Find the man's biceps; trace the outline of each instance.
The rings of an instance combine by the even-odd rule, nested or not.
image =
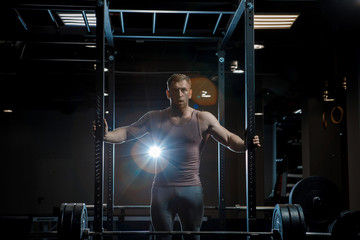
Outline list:
[[[128,133],[135,137],[139,137],[143,135],[148,131],[145,130],[147,129],[143,127],[139,127],[133,126],[128,129]]]
[[[226,139],[226,135],[224,131],[223,132],[221,128],[213,128],[213,132],[212,130],[211,134],[215,140],[222,142],[224,142]]]

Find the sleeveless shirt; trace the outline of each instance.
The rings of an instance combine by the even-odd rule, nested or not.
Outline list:
[[[199,111],[194,109],[190,120],[182,125],[174,125],[170,120],[166,113],[162,111],[161,123],[157,128],[152,130],[153,139],[162,150],[162,154],[156,161],[156,172],[154,179],[153,186],[200,186],[201,184],[199,173],[201,152],[205,143],[200,132],[200,129],[198,117]]]

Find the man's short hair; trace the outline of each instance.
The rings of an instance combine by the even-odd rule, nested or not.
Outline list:
[[[191,81],[190,77],[186,76],[188,75],[182,74],[174,74],[172,75],[171,75],[167,81],[167,89],[169,90],[172,83],[173,82],[178,82],[184,80],[186,80],[188,83],[190,87],[191,90]]]

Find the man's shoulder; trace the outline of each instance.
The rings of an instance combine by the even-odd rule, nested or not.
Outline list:
[[[153,121],[152,122],[162,121],[161,120],[163,117],[165,113],[165,111],[166,109],[163,110],[152,110],[147,112],[144,116],[146,119]]]
[[[211,118],[215,116],[211,113],[207,111],[198,111],[199,118],[204,119]]]
[[[151,117],[155,117],[164,115],[166,110],[167,109],[162,109],[164,110],[153,110],[149,111],[144,115],[147,115]]]
[[[200,125],[205,127],[206,128],[212,125],[215,125],[217,121],[217,119],[211,112],[205,111],[199,111],[198,116],[199,121]]]
[[[144,115],[150,116],[157,115],[161,114],[165,109],[163,110],[151,110],[147,111]]]

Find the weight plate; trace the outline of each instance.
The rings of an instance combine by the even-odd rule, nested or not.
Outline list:
[[[71,239],[82,239],[83,237],[83,235],[84,229],[88,227],[88,217],[86,205],[83,203],[77,203],[74,208],[73,216],[72,227]]]
[[[284,204],[277,204],[274,209],[273,213],[272,222],[272,229],[278,231],[278,236],[274,235],[273,239],[288,240],[300,240],[304,239],[305,235],[306,227],[304,223],[304,219],[302,214],[302,210],[300,206]]]
[[[295,204],[297,205],[287,205],[288,211],[289,209],[291,224],[291,229],[292,235],[291,239],[294,240],[301,240],[305,238],[306,234],[306,226],[302,208],[300,207],[302,206]]]
[[[65,208],[67,204],[68,203],[62,203],[60,209],[58,219],[57,231],[58,231],[60,237],[62,230],[63,222],[64,218]]]
[[[289,196],[289,204],[298,204],[302,207],[307,224],[309,225],[328,224],[334,220],[338,216],[341,211],[342,202],[341,197],[340,191],[334,183],[323,177],[314,176],[312,177],[306,178],[299,181],[292,189]]]
[[[283,234],[282,232],[283,238],[284,240],[287,239],[292,239],[291,234],[292,234],[291,229],[292,231],[291,220],[291,219],[289,211],[286,205],[282,205],[280,208],[280,212],[282,221],[282,226]]]
[[[63,240],[67,240],[71,239],[68,237],[71,236],[72,231],[72,227],[73,213],[75,204],[73,203],[69,203],[65,205],[63,212],[64,212],[63,217],[62,223],[59,230],[59,239]]]
[[[283,230],[282,219],[282,215],[280,209],[280,205],[278,204],[276,205],[275,206],[273,211],[272,222],[272,230],[277,232],[279,234],[275,236],[277,237],[273,237],[273,239],[276,239],[283,240]]]
[[[358,240],[360,237],[360,211],[350,211],[349,210],[341,212],[340,216],[330,225],[329,230],[331,233],[332,239],[337,240],[353,240],[357,239]]]

